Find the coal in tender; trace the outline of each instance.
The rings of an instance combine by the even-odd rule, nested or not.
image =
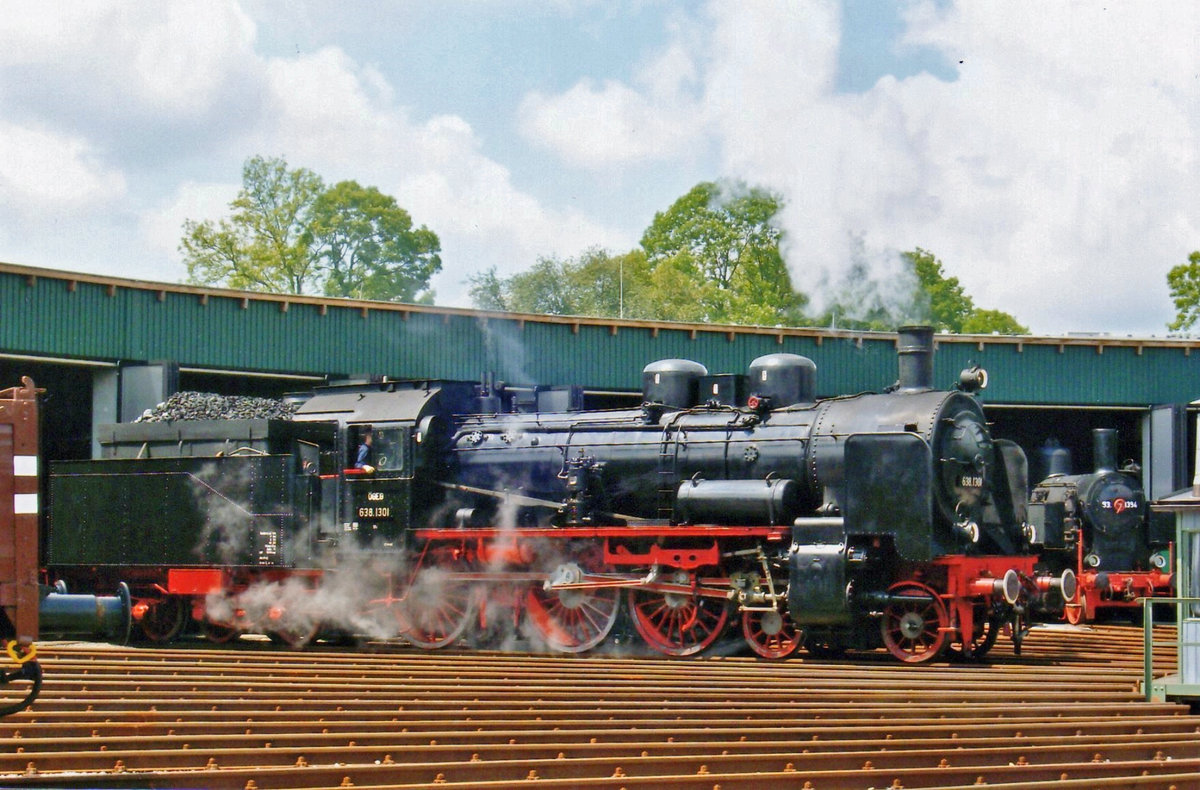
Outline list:
[[[247,396],[226,396],[217,394],[185,391],[176,393],[152,409],[148,409],[135,421],[140,423],[197,420],[267,419],[290,420],[299,404],[282,400]]]

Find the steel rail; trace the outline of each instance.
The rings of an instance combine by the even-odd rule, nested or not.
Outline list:
[[[390,646],[366,652],[189,649],[145,650],[49,643],[41,653],[48,681],[35,707],[0,724],[0,786],[110,787],[194,786],[246,790],[295,787],[525,787],[629,787],[844,787],[1011,787],[1200,788],[1200,719],[1181,705],[1143,702],[1136,688],[1142,672],[1139,631],[1105,626],[1086,629],[1034,629],[1020,657],[997,655],[992,663],[904,667],[882,661],[879,654],[851,655],[847,660],[766,662],[734,656],[680,662],[649,658],[424,652]],[[1171,660],[1156,661],[1155,671],[1171,671]]]

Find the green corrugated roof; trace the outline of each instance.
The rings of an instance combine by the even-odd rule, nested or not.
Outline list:
[[[818,394],[829,395],[882,388],[896,378],[895,335],[828,330],[722,326],[490,313],[450,308],[268,294],[155,283],[0,264],[0,353],[120,361],[173,360],[187,367],[321,375],[375,374],[403,378],[476,379],[487,371],[513,384],[581,384],[592,389],[637,390],[642,367],[653,360],[676,357],[697,360],[714,373],[743,372],[758,355],[782,351],[806,355],[817,363]],[[950,387],[961,369],[974,361],[988,369],[992,379],[984,400],[1000,403],[1143,405],[1194,400],[1200,390],[1200,341],[1172,338],[937,336],[935,384]]]

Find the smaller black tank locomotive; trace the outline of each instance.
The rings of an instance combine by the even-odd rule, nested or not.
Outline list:
[[[1095,620],[1099,613],[1122,611],[1137,617],[1143,612],[1138,597],[1171,596],[1173,559],[1170,542],[1152,540],[1149,533],[1150,513],[1137,465],[1130,461],[1118,468],[1116,459],[1117,431],[1110,429],[1093,430],[1094,471],[1086,474],[1069,474],[1069,469],[1051,469],[1051,474],[1032,489],[1029,508],[1030,540],[1041,548],[1046,567],[1060,571],[1071,569],[1077,574],[1078,594],[1066,603],[1065,618],[1072,623]]]

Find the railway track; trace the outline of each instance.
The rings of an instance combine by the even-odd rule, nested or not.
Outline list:
[[[829,661],[800,658],[774,663],[742,657],[673,661],[651,658],[525,656],[516,654],[427,652],[389,645],[351,652],[287,652],[257,644],[241,650],[119,648],[50,643],[41,647],[46,683],[34,709],[0,721],[0,786],[269,788],[373,787],[746,788],[920,788],[925,787],[1200,788],[1200,718],[1181,705],[1144,703],[1140,695],[1142,631],[1106,625],[1089,629],[1043,628],[1032,631],[1019,658],[1001,643],[986,664],[898,665],[882,652]],[[1173,656],[1164,651],[1155,671],[1172,670]]]

